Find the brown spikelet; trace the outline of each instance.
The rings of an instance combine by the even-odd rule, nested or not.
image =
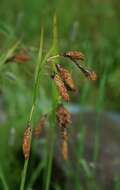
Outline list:
[[[60,55],[63,55],[61,56],[67,57],[73,60],[80,60],[84,61],[85,59],[85,55],[79,51],[68,51],[70,52],[66,52]]]
[[[95,72],[94,71],[90,71],[88,77],[89,80],[95,81],[97,78],[97,76]]]
[[[71,115],[69,111],[62,105],[60,105],[57,110],[56,115],[57,119],[58,127],[63,128],[69,127],[68,126],[70,123],[71,125]]]
[[[64,161],[65,160],[69,159],[68,158],[68,137],[67,130],[68,129],[64,128],[61,130],[62,134],[62,139],[61,150]]]
[[[30,60],[30,56],[25,53],[20,53],[13,55],[11,58],[7,59],[6,63],[13,61],[13,62],[24,63],[28,62]]]
[[[30,141],[31,137],[31,128],[29,127],[28,126],[25,130],[24,135],[22,149],[23,147],[23,152],[25,160],[28,160],[29,159],[30,151],[30,143],[31,139]]]
[[[90,80],[96,80],[97,79],[97,75],[96,75],[95,71],[91,71],[85,68],[75,60],[72,60],[75,64],[81,71],[85,76],[86,77]]]
[[[68,160],[68,143],[67,142],[63,140],[61,149],[63,158],[64,160]]]
[[[56,66],[58,71],[66,86],[68,90],[70,90],[74,91],[75,90],[75,86],[72,78],[71,75],[68,70],[62,67],[58,64]]]
[[[45,115],[41,117],[43,118],[41,118],[39,123],[37,127],[34,129],[33,134],[34,132],[34,137],[38,139],[39,139],[43,128],[44,128],[45,124],[46,116]]]
[[[59,106],[56,113],[57,121],[58,126],[61,132],[61,140],[62,138],[61,149],[62,155],[64,160],[67,160],[68,158],[68,137],[67,130],[68,126],[71,122],[71,115],[68,111],[63,105],[59,105]]]
[[[97,79],[97,75],[96,75],[95,71],[91,71],[82,67],[81,66],[81,70],[83,73],[88,79],[89,80],[95,81]]]
[[[67,92],[67,90],[64,84],[64,83],[61,78],[58,74],[54,74],[54,76],[52,76],[53,80],[55,81],[56,85],[58,88],[59,92],[61,96],[61,98],[62,96],[65,101],[69,101],[69,96]]]
[[[16,54],[14,57],[14,61],[22,63],[24,63],[30,60],[30,57],[26,54],[22,53],[20,54]]]

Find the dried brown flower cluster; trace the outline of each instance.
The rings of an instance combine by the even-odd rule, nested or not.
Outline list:
[[[22,147],[23,149],[23,153],[25,160],[28,160],[29,159],[30,151],[31,137],[31,126],[29,126],[25,129],[24,134]],[[33,134],[36,139],[39,139],[41,135],[41,133],[45,125],[46,117],[46,115],[43,115],[40,120],[37,127],[35,129],[34,127]]]
[[[25,160],[28,160],[29,158],[30,153],[30,149],[31,135],[31,127],[30,126],[26,128],[24,132],[23,145],[23,152]]]
[[[69,72],[69,71],[58,64],[56,66],[58,71],[60,75],[60,76],[64,82],[65,85],[68,91],[69,90],[74,91],[75,89],[74,81],[73,80],[70,73]]]
[[[80,60],[84,61],[85,59],[85,55],[79,51],[68,51],[70,52],[66,52],[60,55],[63,55],[61,56],[67,57],[73,60]]]
[[[57,87],[61,96],[65,101],[69,101],[69,93],[68,95],[67,90],[64,84],[64,83],[61,78],[59,74],[55,74],[53,75],[52,76],[53,80],[54,80]]]
[[[55,73],[52,77],[56,84],[56,85],[58,88],[60,95],[65,101],[69,101],[69,95],[67,91],[69,90],[71,91],[75,91],[75,87],[74,82],[70,73],[67,69],[63,68],[60,64],[55,64],[57,69],[57,73],[55,70],[54,74]],[[85,68],[85,67],[78,62],[79,61],[84,61],[85,59],[85,55],[82,53],[78,51],[71,51],[63,53],[62,53],[56,56],[54,56],[48,59],[49,60],[52,62],[52,58],[53,59],[57,57],[62,57],[69,58],[80,70],[88,80],[90,80],[95,81],[97,78],[97,76],[95,72]]]
[[[89,80],[95,81],[97,78],[97,76],[95,72],[94,71],[90,71],[88,77]]]
[[[62,141],[61,148],[62,155],[64,160],[67,160],[68,158],[68,134],[67,129],[69,126],[70,123],[71,125],[71,115],[66,108],[62,105],[60,105],[57,110],[56,114],[57,120],[57,124],[61,132]]]
[[[60,64],[56,63],[58,64],[53,64],[52,70],[52,74],[51,77],[54,81],[58,89],[60,95],[63,99],[63,100],[68,102],[70,98],[69,97],[68,91],[75,91],[75,87],[74,82],[70,73],[67,69],[63,68]],[[68,130],[69,126],[71,123],[71,115],[67,109],[62,105],[64,104],[60,104],[57,108],[56,112],[57,124],[60,130],[61,134],[61,152],[64,160],[67,160],[68,158]],[[84,68],[85,67],[78,62],[79,61],[83,61],[86,59],[85,58],[84,54],[78,51],[70,51],[54,56],[50,57],[47,62],[48,62],[50,66],[52,62],[53,63],[53,59],[60,57],[62,57],[69,58],[80,70],[88,80],[92,80],[93,81],[97,79],[97,76],[95,72],[88,69]],[[31,136],[31,128],[29,125],[25,130],[24,134],[23,143],[23,153],[26,161],[27,160],[29,159],[30,152]],[[46,117],[46,115],[43,115],[40,120],[38,126],[33,130],[33,134],[36,139],[40,138],[41,134],[42,131],[45,125]],[[24,54],[17,54],[12,57],[11,60],[15,60],[14,61],[23,63],[29,60],[29,56],[23,53]]]
[[[71,115],[67,109],[61,104],[61,106],[60,104],[57,110],[56,115],[59,129],[60,128],[66,128],[70,125],[68,124],[71,124]]]
[[[16,53],[12,56],[6,60],[6,63],[12,62],[21,63],[22,64],[27,62],[30,61],[31,58],[30,57],[27,52],[18,52],[20,53]]]
[[[96,75],[95,71],[91,71],[82,66],[81,64],[76,61],[80,61],[78,60],[83,61],[85,60],[85,55],[82,53],[78,51],[71,51],[61,54],[63,56],[68,58],[74,62],[72,63],[76,63],[75,64],[82,72],[89,80],[96,80],[97,79],[97,75]]]

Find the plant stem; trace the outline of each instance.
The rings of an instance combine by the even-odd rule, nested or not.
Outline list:
[[[32,188],[33,185],[36,180],[40,174],[40,173],[44,167],[44,163],[42,162],[43,163],[40,162],[39,164],[32,175],[31,179],[30,180],[30,184],[29,182],[28,188]]]
[[[59,58],[61,56],[58,54],[54,56],[48,58],[47,62],[51,61],[52,59]]]
[[[46,181],[45,190],[49,190],[50,182],[51,175],[52,169],[52,164],[54,149],[54,138],[53,136],[51,147],[49,158],[48,163],[48,169],[47,167],[48,170],[46,178]],[[53,130],[54,130],[54,129],[53,128]]]
[[[43,42],[43,28],[41,28],[40,44],[39,52],[37,62],[35,74],[35,83],[33,92],[32,105],[30,113],[28,120],[28,123],[27,123],[30,127],[31,128],[30,141],[30,146],[31,148],[32,134],[32,127],[31,122],[35,108],[36,104],[37,97],[38,91],[38,87],[37,89],[39,81],[39,80],[41,69],[41,68],[43,65],[41,60],[42,56]],[[20,187],[20,190],[24,190],[25,183],[26,179],[28,164],[29,160],[25,160],[24,165],[22,176]]]
[[[4,190],[9,190],[9,188],[6,181],[1,168],[0,169],[0,178],[3,184]]]
[[[23,190],[24,188],[26,177],[27,170],[28,164],[28,160],[26,160],[24,166],[23,170],[21,183],[20,190]]]

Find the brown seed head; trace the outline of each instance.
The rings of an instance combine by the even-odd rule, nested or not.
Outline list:
[[[29,159],[30,151],[30,143],[31,139],[30,141],[31,137],[31,128],[29,127],[25,129],[24,135],[22,149],[23,147],[23,153],[26,161],[27,160]]]
[[[63,141],[61,146],[63,146],[61,148],[63,159],[66,160],[68,159],[68,143],[65,141]]]
[[[76,65],[81,71],[85,76],[86,77],[90,80],[96,80],[97,79],[97,75],[96,75],[95,71],[91,71],[85,68],[76,62],[75,63]]]
[[[63,140],[67,142],[68,141],[68,137],[67,128],[62,128],[64,129],[61,129],[62,140]]]
[[[67,57],[73,60],[80,60],[84,61],[85,59],[85,55],[79,51],[68,51],[70,52],[66,52],[62,54],[62,56]]]
[[[72,78],[70,73],[69,72],[69,71],[62,67],[58,64],[56,66],[58,71],[66,86],[68,90],[70,90],[74,91],[75,90],[75,86]]]
[[[94,81],[97,79],[97,76],[95,72],[93,71],[91,71],[88,76],[88,79]]]
[[[65,101],[69,101],[69,96],[67,92],[67,90],[64,84],[64,83],[61,78],[58,74],[56,74],[52,77],[55,82],[61,96],[61,98],[62,96]]]
[[[71,115],[67,109],[62,105],[60,105],[57,110],[56,115],[57,119],[58,127],[63,128],[67,128],[70,123],[71,125]]]
[[[15,55],[13,60],[16,62],[23,63],[25,63],[30,60],[30,58],[27,54],[23,53],[19,53],[21,54],[17,54]]]
[[[8,63],[12,61],[15,62],[21,63],[25,63],[29,61],[30,60],[30,56],[28,54],[24,53],[18,53],[14,55],[6,60],[6,63]]]
[[[42,117],[39,122],[38,126],[34,129],[34,134],[35,138],[39,139],[43,128],[44,128],[46,119],[46,116],[42,116]]]

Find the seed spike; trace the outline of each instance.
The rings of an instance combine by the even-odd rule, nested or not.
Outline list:
[[[57,120],[58,126],[62,131],[63,128],[67,128],[69,125],[70,123],[71,125],[71,115],[69,111],[61,104],[60,106],[59,104],[59,106],[56,113]]]
[[[23,142],[22,149],[23,147],[23,152],[25,160],[28,160],[29,159],[30,151],[30,143],[31,139],[30,141],[31,137],[31,127],[30,126],[26,128],[24,132]]]
[[[64,82],[67,89],[73,91],[75,91],[75,86],[72,78],[71,75],[68,70],[62,67],[58,64],[57,63],[56,67],[60,75]]]
[[[68,160],[68,144],[65,140],[64,142],[63,140],[61,149],[62,153],[62,156],[64,160]]]
[[[82,72],[85,76],[86,77],[90,80],[94,80],[93,81],[97,79],[97,75],[96,75],[95,71],[91,71],[87,69],[85,69],[82,65],[81,67],[81,63],[80,65],[76,60],[72,60],[76,65]]]
[[[85,60],[85,56],[82,52],[78,51],[67,51],[69,52],[62,53],[61,56],[69,58],[75,60],[79,60],[84,61]]]
[[[28,54],[24,53],[17,53],[15,54],[11,57],[6,60],[6,63],[12,62],[25,63],[29,61],[30,60],[30,56]]]
[[[64,84],[64,83],[61,78],[58,74],[55,74],[51,75],[51,76],[55,82],[57,87],[58,87],[59,92],[61,96],[61,98],[62,96],[65,101],[69,101],[69,93],[68,95],[67,90]]]
[[[58,126],[61,132],[61,141],[62,139],[61,146],[61,151],[63,159],[66,160],[68,159],[68,136],[67,129],[69,125],[71,122],[71,115],[65,107],[61,104],[60,106],[59,104],[59,106],[56,113]]]

